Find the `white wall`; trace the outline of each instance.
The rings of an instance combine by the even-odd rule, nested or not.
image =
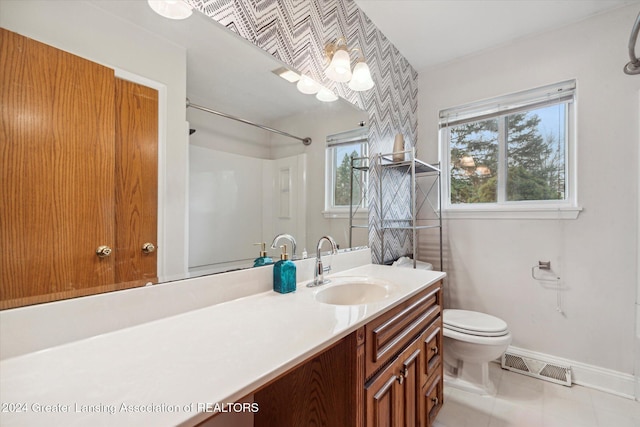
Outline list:
[[[640,266],[640,188],[640,170],[637,176],[637,183],[638,187],[636,200],[638,205],[637,210],[636,222],[638,225],[637,230],[637,257],[636,261],[637,279],[636,304],[636,324],[635,355],[636,359],[635,366],[636,383],[635,394],[636,400],[640,401]],[[640,90],[638,93],[638,108],[640,111]],[[638,163],[640,166],[640,150],[638,150]],[[638,123],[639,127],[639,135],[640,133],[640,123]]]
[[[101,64],[143,77],[165,87],[160,93],[160,97],[166,97],[165,109],[160,111],[160,120],[166,120],[166,128],[161,125],[160,167],[162,176],[159,185],[159,199],[165,208],[159,210],[159,253],[163,260],[164,276],[183,275],[186,270],[186,201],[187,169],[187,136],[185,126],[186,68],[186,51],[167,41],[107,13],[91,4],[75,1],[13,1],[1,0],[0,5],[0,25],[5,28]]]
[[[627,43],[639,6],[633,5],[591,18],[567,27],[520,40],[419,74],[419,149],[425,158],[435,157],[438,149],[437,117],[440,109],[575,78],[577,83],[578,200],[584,209],[577,220],[446,220],[446,269],[449,274],[445,302],[448,306],[488,312],[506,320],[514,337],[514,346],[629,374],[634,373],[634,302],[636,298],[639,110],[640,76],[626,76],[621,70],[628,60]],[[555,311],[557,294],[531,279],[531,268],[539,260],[549,260],[567,290],[563,294],[564,317]]]

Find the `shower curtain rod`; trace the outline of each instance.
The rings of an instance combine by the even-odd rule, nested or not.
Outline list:
[[[631,33],[628,45],[629,55],[631,61],[626,64],[624,68],[624,73],[631,75],[640,74],[640,59],[635,56],[635,48],[638,37],[640,30],[640,12],[637,17]]]
[[[279,130],[259,124],[228,114],[211,109],[206,107],[191,103],[187,97],[186,102],[186,108],[193,108],[210,113],[234,120],[257,127],[280,135],[299,140],[305,145],[310,145],[312,141],[310,137],[301,138]]]

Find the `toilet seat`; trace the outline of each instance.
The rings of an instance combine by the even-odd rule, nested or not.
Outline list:
[[[498,337],[507,335],[509,333],[506,322],[496,317],[483,313],[465,310],[453,309],[444,309],[443,320],[444,328],[464,334],[485,337]]]

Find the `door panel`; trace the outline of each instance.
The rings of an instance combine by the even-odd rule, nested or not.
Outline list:
[[[422,380],[423,376],[421,370],[422,362],[421,364],[422,353],[420,347],[421,342],[417,342],[405,352],[408,355],[402,359],[402,374],[404,378],[404,384],[402,406],[403,417],[405,421],[404,427],[419,427],[425,425],[424,420],[426,419],[423,407],[423,401],[421,393],[422,389]]]
[[[95,251],[100,245],[114,246],[114,79],[113,70],[0,28],[0,190],[2,194],[0,205],[0,309],[91,293],[93,289],[114,283],[114,257],[98,258]]]
[[[366,413],[366,427],[397,427],[405,425],[403,402],[404,402],[405,387],[403,373],[403,363],[405,359],[401,354],[400,358],[396,359],[374,377],[370,381],[365,387]]]
[[[114,253],[116,265],[115,282],[120,283],[129,282],[129,286],[141,286],[148,282],[157,282],[157,251],[147,252],[143,251],[143,245],[149,243],[157,247],[157,210],[158,200],[157,189],[158,161],[157,157],[158,137],[158,94],[156,90],[129,81],[115,79],[115,108],[116,112],[115,131],[115,189],[116,213],[115,217],[116,231],[116,249]]]
[[[0,28],[0,189],[2,196],[0,203],[0,309],[118,290],[156,281],[157,252],[143,253],[144,243],[157,244],[157,205],[158,95],[156,90],[115,78],[113,70],[55,48]],[[110,256],[98,257],[95,250],[103,245],[110,248]]]
[[[381,375],[366,389],[367,409],[367,427],[396,427],[398,420],[397,396],[398,390],[396,375],[387,374]]]

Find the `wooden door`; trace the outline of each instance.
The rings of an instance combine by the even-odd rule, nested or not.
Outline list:
[[[423,393],[424,380],[422,340],[416,339],[395,359],[373,379],[366,387],[366,427],[426,427],[426,411]]]
[[[260,409],[254,415],[254,427],[308,427],[312,426],[341,427],[361,427],[361,415],[362,403],[358,399],[363,383],[362,370],[358,370],[358,360],[357,333],[354,332],[323,352],[310,359],[255,393],[254,398]]]
[[[2,194],[0,205],[0,309],[88,294],[110,287],[114,282],[114,257],[99,258],[95,251],[100,245],[114,246],[114,70],[0,28],[0,190]]]
[[[422,390],[424,374],[421,361],[423,357],[420,346],[423,342],[417,342],[406,350],[401,357],[401,374],[404,379],[401,406],[404,422],[403,426],[408,427],[426,427],[426,416],[422,394]]]
[[[365,388],[366,424],[367,427],[397,427],[403,425],[403,414],[400,407],[400,403],[402,399],[402,386],[399,379],[398,370],[399,370],[397,361],[384,368]]]
[[[156,90],[124,80],[116,79],[116,89],[115,106],[116,110],[115,153],[115,182],[116,214],[115,218],[116,232],[116,245],[114,253],[116,269],[115,282],[124,287],[141,286],[148,282],[157,282],[157,253],[155,249],[157,245],[157,211],[158,197],[157,193],[158,159],[158,94]],[[144,250],[142,246],[152,244],[154,251]]]

